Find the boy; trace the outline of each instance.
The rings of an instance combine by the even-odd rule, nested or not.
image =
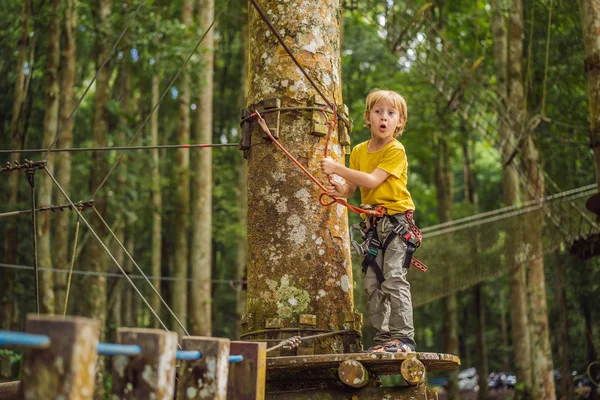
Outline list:
[[[404,146],[395,138],[402,134],[407,121],[407,106],[403,97],[394,91],[374,89],[367,96],[364,117],[371,134],[370,140],[357,145],[351,152],[349,169],[328,157],[320,161],[321,171],[327,175],[336,174],[346,180],[345,185],[333,181],[326,185],[328,195],[343,198],[351,197],[359,185],[361,193],[361,203],[374,207],[383,206],[387,213],[381,218],[368,217],[366,222],[374,226],[376,237],[382,245],[387,242],[387,247],[383,246],[371,253],[376,254],[375,263],[366,266],[364,282],[368,298],[368,311],[371,323],[375,331],[374,341],[376,345],[366,351],[371,352],[415,352],[412,304],[410,286],[406,276],[412,252],[419,243],[411,236],[412,212],[415,207],[407,187],[407,159]]]

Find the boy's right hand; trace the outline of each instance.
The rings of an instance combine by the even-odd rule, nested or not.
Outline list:
[[[340,198],[344,198],[345,196],[345,191],[344,184],[341,184],[334,181],[333,181],[326,184],[324,185],[327,190],[327,195]]]

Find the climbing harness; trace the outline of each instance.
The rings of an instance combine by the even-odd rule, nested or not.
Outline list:
[[[380,252],[385,256],[385,252],[390,243],[399,235],[407,246],[403,268],[409,268],[411,265],[422,272],[426,272],[428,268],[425,264],[413,257],[414,252],[422,244],[422,233],[414,223],[412,209],[405,212],[407,224],[400,223],[395,215],[385,215],[381,217],[370,216],[364,221],[351,227],[351,242],[355,250],[358,255],[364,257],[362,265],[363,273],[366,273],[368,268],[372,268],[380,282],[384,282],[384,276],[381,267],[377,262],[377,257]],[[393,229],[388,235],[384,243],[381,242],[377,233],[377,225],[383,218],[387,218],[389,222],[393,225]],[[360,244],[354,240],[353,231],[359,231],[364,241]]]

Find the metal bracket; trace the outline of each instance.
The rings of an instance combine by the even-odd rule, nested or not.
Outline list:
[[[245,109],[241,109],[241,120],[242,118],[241,127],[241,136],[239,144],[239,150],[243,151],[244,155],[244,158],[247,158],[247,153],[251,146],[251,133],[252,127],[251,122],[248,118],[251,114],[250,110]]]
[[[343,148],[344,154],[346,155],[350,154],[350,147],[351,143],[350,134],[353,128],[353,124],[351,119],[350,119],[348,107],[344,104],[338,106],[338,113],[342,115],[345,118],[338,118],[338,139],[340,144]]]
[[[311,126],[310,133],[315,136],[321,137],[326,136],[328,132],[327,119],[326,115],[323,111],[317,110],[311,110]],[[324,108],[328,105],[321,98],[317,98],[317,95],[312,95],[309,100],[309,106],[316,107],[322,107]]]

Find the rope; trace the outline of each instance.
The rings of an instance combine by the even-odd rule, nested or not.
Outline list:
[[[69,297],[72,277],[77,250],[77,246],[80,226],[80,220],[78,217],[77,219],[75,231],[75,235],[73,248],[70,266],[68,276],[65,301],[64,307],[63,316],[66,316]]]
[[[355,330],[347,329],[349,330],[342,330],[331,332],[322,333],[304,337],[296,336],[282,340],[280,343],[267,349],[266,351],[267,353],[282,347],[286,347],[290,349],[298,347],[302,341],[333,336],[351,333],[358,335],[360,338],[361,333]]]
[[[141,125],[128,143],[128,147],[131,146],[157,108],[176,80],[187,65],[198,48],[214,25],[216,21],[224,11],[231,0],[226,0],[211,23],[201,37],[175,75],[170,81],[166,88],[161,95],[159,99],[150,112],[145,118]],[[91,198],[94,198],[104,185],[109,177],[121,161],[125,154],[121,154],[93,194]]]
[[[136,292],[141,298],[144,303],[165,330],[169,330],[163,322],[156,312],[148,302],[140,291],[129,277],[123,268],[93,229],[87,220],[85,219],[80,211],[76,209],[74,204],[65,191],[46,166],[45,170],[58,189],[76,211],[81,219],[88,228],[91,233],[96,239],[104,250],[130,283]]]
[[[110,51],[103,61],[100,67],[96,72],[94,76],[79,99],[73,110],[71,112],[67,119],[62,125],[59,130],[59,132],[50,146],[46,151],[42,160],[46,160],[49,153],[55,146],[64,129],[68,125],[70,121],[81,104],[84,98],[96,80],[99,74],[105,66],[109,59],[112,55],[120,42],[129,28],[129,27],[141,8],[145,3],[146,0],[142,0],[140,4],[131,17]]]
[[[233,147],[239,145],[236,143],[226,143],[224,144],[193,144],[171,145],[141,146],[108,146],[100,147],[78,148],[57,148],[49,150],[43,149],[28,149],[22,150],[0,149],[0,154],[25,153],[36,153],[45,151],[56,152],[83,152],[123,150],[141,150],[164,149],[196,148],[223,147]]]
[[[359,214],[363,214],[381,216],[384,214],[385,210],[381,209],[371,210],[364,209],[350,205],[346,200],[334,197],[331,197],[332,201],[329,203],[323,203],[323,197],[327,195],[327,189],[295,158],[273,137],[265,121],[259,113],[256,111],[253,115],[257,117],[258,122],[263,131],[280,150],[297,166],[301,169],[304,174],[320,188],[323,193],[319,196],[319,202],[324,206],[329,206],[335,203],[341,204],[346,207],[351,211]],[[327,154],[328,143],[332,130],[333,123],[331,122],[325,148],[325,154]]]
[[[190,278],[181,278],[165,276],[148,276],[149,279],[156,279],[169,282],[174,281],[201,282],[209,282],[221,284],[236,285],[243,285],[248,282],[245,280],[223,280],[225,279],[217,280],[206,280]],[[92,276],[102,276],[112,278],[117,278],[124,279],[123,274],[118,273],[100,272],[96,272],[73,269],[73,275]],[[30,271],[34,269],[34,266],[0,263],[0,268],[5,268]],[[69,273],[69,269],[57,269],[53,268],[39,267],[39,271],[51,271],[57,273]],[[133,279],[144,279],[142,275],[128,274],[129,277]]]
[[[598,382],[592,377],[591,369],[593,365],[600,365],[600,361],[597,360],[592,362],[588,365],[587,372],[587,374],[590,381],[593,385],[597,387],[600,386]]]
[[[71,206],[68,204],[60,204],[58,205],[54,205],[38,208],[35,210],[36,212],[45,211],[53,211],[51,212],[59,211],[63,211],[66,209],[70,210]],[[8,217],[31,213],[31,210],[20,210],[22,211],[17,211],[2,213],[0,213],[0,218]],[[84,202],[80,201],[75,205],[78,207],[89,207],[94,201],[90,201]]]
[[[109,231],[115,240],[117,242],[124,252],[136,267],[140,273],[144,278],[155,294],[160,300],[161,302],[167,309],[171,315],[175,320],[185,334],[188,336],[190,335],[183,324],[172,310],[164,299],[154,286],[140,267],[130,254],[126,248],[119,239],[95,207],[93,207],[95,212],[98,217]],[[134,282],[130,281],[132,284]]]

